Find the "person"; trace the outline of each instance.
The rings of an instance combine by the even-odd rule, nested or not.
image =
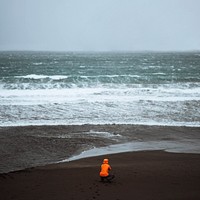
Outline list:
[[[111,182],[111,181],[114,177],[114,175],[109,174],[110,169],[111,171],[111,166],[109,165],[109,161],[106,157],[103,161],[103,164],[101,166],[101,170],[99,174],[102,182],[104,182],[106,180],[107,182]]]

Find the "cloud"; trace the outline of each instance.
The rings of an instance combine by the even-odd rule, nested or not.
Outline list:
[[[84,0],[86,1],[78,0],[51,0],[37,0],[33,1],[29,0],[2,0],[0,8],[0,24],[1,28],[0,35],[0,49],[3,50],[60,50],[73,51],[77,50],[86,51],[98,51],[125,50],[129,51],[142,50],[189,50],[200,49],[200,29],[198,25],[199,13],[198,9],[200,4],[198,0],[193,0],[189,1],[183,0],[167,0],[163,1],[157,0],[152,1],[144,0],[126,0],[122,1],[118,0]]]

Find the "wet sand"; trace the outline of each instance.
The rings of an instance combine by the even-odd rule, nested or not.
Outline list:
[[[13,199],[18,200],[70,200],[89,200],[93,199],[126,200],[131,200],[135,199],[144,200],[148,199],[157,200],[170,200],[168,199],[181,200],[186,199],[195,200],[200,199],[200,154],[192,154],[170,153],[162,151],[142,151],[136,152],[115,154],[103,156],[87,158],[65,163],[48,165],[43,167],[38,167],[0,175],[0,192],[2,200],[9,200]],[[116,176],[112,183],[101,183],[99,177],[99,169],[103,158],[109,158],[112,169],[112,173]]]
[[[121,125],[114,125],[94,125],[72,126],[37,126],[15,127],[0,127],[0,195],[2,200],[12,199],[19,200],[29,200],[33,199],[42,200],[56,200],[69,199],[74,200],[105,199],[114,200],[151,199],[153,200],[168,199],[200,199],[200,127],[173,127],[151,126]],[[111,154],[109,147],[107,155],[95,157],[91,157],[73,161],[56,164],[50,164],[70,158],[94,147],[105,147],[109,145],[116,145],[124,144],[124,146],[129,148],[127,142],[131,143],[136,152],[131,152]],[[112,183],[103,183],[99,181],[99,170],[103,157],[109,158],[113,169],[112,172],[116,177]],[[178,153],[170,153],[165,151],[180,152]],[[157,148],[162,150],[152,151]],[[151,151],[141,151],[147,149]]]
[[[48,164],[58,162],[70,158],[75,155],[77,155],[86,150],[93,148],[105,147],[109,145],[126,144],[124,148],[130,148],[130,151],[145,150],[166,150],[174,152],[181,152],[200,153],[200,127],[186,127],[152,126],[128,125],[122,125],[114,124],[112,125],[83,125],[77,126],[73,125],[69,126],[39,126],[5,127],[0,127],[0,173],[5,173]],[[117,147],[119,152],[125,150],[117,146]],[[111,153],[112,148],[107,149],[107,153]],[[126,143],[132,143],[131,146]]]

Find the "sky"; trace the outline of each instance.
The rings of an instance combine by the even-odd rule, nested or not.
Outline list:
[[[9,50],[72,51],[181,51],[200,50],[200,0],[0,0],[0,50]]]

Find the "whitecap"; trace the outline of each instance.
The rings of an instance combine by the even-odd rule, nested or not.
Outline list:
[[[19,76],[14,76],[17,78],[23,78],[27,79],[25,78],[30,79],[44,79],[49,78],[55,80],[59,80],[68,78],[68,76],[64,75],[43,75],[29,74],[31,75]]]
[[[157,73],[153,73],[151,74],[160,75],[166,75],[166,73],[163,73],[159,72]]]
[[[34,63],[32,64],[37,66],[38,65],[42,65],[44,63],[40,62],[36,62],[38,63]]]
[[[67,79],[68,77],[69,76],[61,75],[52,75],[54,76],[50,76],[48,77],[54,80],[58,80]]]
[[[40,75],[32,74],[28,74],[30,75],[20,76],[15,76],[15,78],[24,78],[27,79],[25,78],[30,79],[43,79],[49,77],[46,75]]]

